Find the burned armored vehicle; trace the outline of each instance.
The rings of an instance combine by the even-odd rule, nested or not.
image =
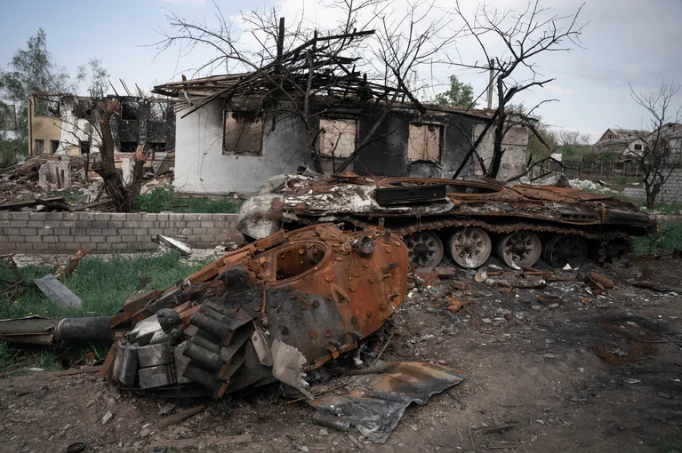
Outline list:
[[[282,224],[286,228],[322,222],[335,222],[347,229],[363,229],[379,225],[403,237],[408,247],[410,266],[415,267],[437,266],[446,255],[463,268],[480,268],[494,252],[509,266],[516,269],[533,266],[541,257],[554,267],[580,266],[590,254],[601,263],[623,256],[632,249],[631,236],[645,235],[656,226],[647,215],[636,211],[633,205],[607,195],[587,193],[575,188],[552,186],[508,185],[495,181],[473,181],[423,178],[374,178],[346,175],[315,177],[300,175],[277,176],[264,184],[260,191],[243,205],[240,212],[240,231],[248,237],[259,238],[277,230]]]
[[[177,393],[209,394],[216,398],[247,387],[261,386],[278,380],[297,388],[308,396],[305,374],[357,347],[360,341],[380,328],[400,304],[406,293],[407,249],[398,235],[378,230],[349,234],[324,223],[289,233],[282,232],[258,241],[224,256],[162,293],[154,291],[127,302],[120,313],[109,319],[115,342],[102,368],[102,375],[124,387],[157,391],[168,396]]]

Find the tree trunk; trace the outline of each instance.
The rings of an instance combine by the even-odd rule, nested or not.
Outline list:
[[[124,185],[121,175],[115,167],[114,159],[115,143],[112,134],[110,120],[112,116],[117,110],[119,105],[119,101],[115,99],[100,102],[97,107],[99,115],[100,128],[102,136],[102,143],[100,148],[101,160],[101,166],[97,173],[104,179],[104,186],[106,191],[112,199],[116,212],[130,212],[134,210],[134,202]]]

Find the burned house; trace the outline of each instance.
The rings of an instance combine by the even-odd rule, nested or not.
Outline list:
[[[377,129],[373,130],[387,106],[380,102],[363,102],[357,99],[341,99],[322,97],[310,104],[316,115],[309,126],[319,134],[319,152],[323,171],[329,174],[364,141],[369,141],[345,170],[361,175],[398,176],[449,177],[458,168],[476,136],[489,118],[487,112],[427,106],[425,115],[410,103],[395,103]],[[294,173],[299,166],[313,166],[306,135],[306,128],[298,116],[284,112],[280,105],[258,112],[258,105],[248,99],[229,102],[219,97],[186,117],[179,114],[176,125],[176,189],[185,192],[200,192],[217,193],[254,191],[269,177],[283,173]],[[513,147],[519,148],[522,155],[515,163],[523,166],[528,133],[519,126],[507,134]],[[462,176],[478,176],[475,162],[471,159],[468,169]],[[488,154],[492,155],[492,140],[485,140],[490,149]],[[516,168],[509,160],[502,168]]]
[[[28,134],[29,156],[33,157],[45,154],[76,156],[99,152],[101,138],[92,119],[93,98],[57,93],[43,93],[30,96],[28,102]],[[112,127],[116,153],[133,153],[139,144],[146,144],[146,149],[162,153],[173,150],[175,145],[175,113],[169,100],[128,96],[107,96],[108,99],[118,99],[120,103],[118,114],[114,116]]]
[[[175,189],[182,192],[203,193],[254,192],[267,179],[278,174],[295,172],[299,166],[308,166],[325,173],[344,171],[364,175],[449,177],[457,170],[476,136],[494,112],[421,104],[401,82],[391,86],[376,83],[355,69],[355,58],[345,58],[337,52],[330,52],[332,38],[325,38],[324,44],[314,45],[320,39],[316,38],[276,57],[253,72],[208,77],[163,84],[152,89],[157,94],[177,98]],[[510,150],[507,156],[509,172],[524,164],[527,135],[524,128],[516,128],[506,135],[514,142],[508,146],[522,149],[523,158]],[[473,159],[462,176],[477,176],[476,164]],[[488,154],[492,154],[492,140],[484,140],[491,147]]]

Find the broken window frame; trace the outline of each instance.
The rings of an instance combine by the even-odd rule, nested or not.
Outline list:
[[[61,114],[61,100],[59,96],[35,96],[34,99],[33,117],[60,118]]]
[[[50,140],[50,154],[52,155],[56,154],[59,148],[59,140]]]
[[[136,151],[138,144],[135,140],[135,142],[131,141],[121,141],[120,143],[119,152],[122,153],[133,153]]]
[[[321,158],[335,159],[340,158],[342,159],[350,156],[357,146],[357,139],[359,131],[359,123],[358,118],[345,116],[346,117],[334,117],[326,116],[320,118],[319,126],[320,130],[325,129],[323,125],[323,121],[341,121],[348,122],[352,121],[354,124],[353,139],[353,143],[351,151],[347,153],[339,154],[335,153],[338,146],[338,140],[335,144],[333,150],[328,153],[326,153],[322,145],[324,142],[326,132],[320,132],[318,143],[319,153]],[[346,132],[345,128],[339,135],[340,139]]]
[[[43,139],[35,139],[34,142],[34,152],[36,155],[40,155],[44,154],[45,150],[44,144],[45,146],[45,144]]]
[[[120,117],[122,121],[139,121],[139,109],[135,104],[137,103],[126,101],[121,100],[119,109],[120,111]],[[135,115],[131,115],[132,112]]]
[[[225,109],[223,112],[223,136],[222,155],[249,156],[263,156],[263,145],[265,121],[263,116],[251,111],[229,110]],[[235,113],[245,116],[253,116],[254,120],[250,122],[249,129],[253,128],[257,128],[255,132],[250,136],[258,137],[258,148],[243,150],[228,149],[228,140],[227,127],[228,115],[231,115],[238,125],[240,121],[233,117]],[[239,145],[239,141],[242,138],[238,138],[236,143]],[[240,137],[248,136],[240,133]],[[242,132],[244,128],[243,125],[242,128]]]
[[[169,108],[171,108],[170,102],[164,101],[150,101],[149,104],[149,113],[148,117],[149,121],[154,122],[166,122],[168,117]]]
[[[409,163],[424,161],[440,163],[442,158],[444,146],[444,141],[445,125],[441,123],[431,122],[409,122],[408,130],[407,157],[408,164]],[[421,157],[417,159],[412,159],[410,156],[410,146],[412,139],[412,132],[413,128],[420,128],[425,127],[428,129],[433,128],[438,128],[438,156],[434,159],[427,155],[428,148],[425,148],[422,152]]]
[[[79,150],[81,155],[88,154],[92,153],[91,152],[91,148],[92,146],[91,141],[87,140],[88,141],[80,140],[79,143]]]

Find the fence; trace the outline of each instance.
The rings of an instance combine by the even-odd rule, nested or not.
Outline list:
[[[568,161],[561,164],[553,161],[545,161],[540,168],[535,170],[535,175],[541,175],[551,171],[563,172],[570,179],[581,179],[588,176],[629,177],[637,177],[642,176],[642,170],[638,162],[605,163],[593,162]]]

